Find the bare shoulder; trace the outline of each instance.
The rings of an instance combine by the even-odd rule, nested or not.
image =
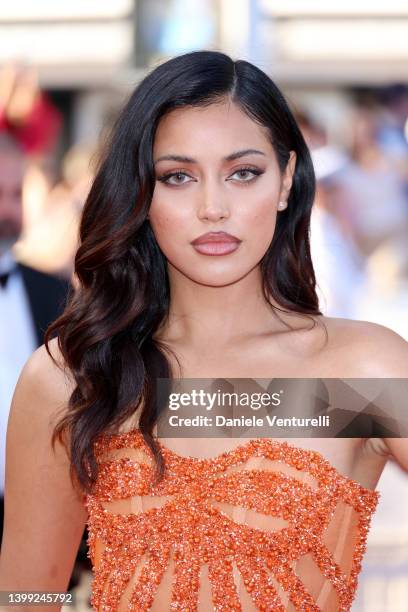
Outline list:
[[[48,342],[49,353],[45,344],[43,344],[36,349],[31,355],[24,366],[25,370],[31,373],[42,374],[52,374],[57,375],[57,372],[61,372],[65,368],[65,363],[58,344],[58,338],[56,337]]]
[[[408,378],[408,342],[401,336],[386,326],[366,321],[326,317],[318,317],[325,326],[327,330],[328,339],[326,353],[326,363],[329,362],[330,376],[348,378]],[[366,448],[376,455],[391,455],[404,470],[408,472],[408,438],[369,438]]]
[[[58,345],[58,339],[54,338],[49,342],[50,356],[44,344],[35,350],[25,363],[20,373],[14,393],[14,400],[11,407],[10,416],[11,421],[23,419],[27,422],[37,421],[54,415],[59,410],[65,407],[75,386],[74,380],[64,361]]]
[[[390,328],[373,322],[330,317],[319,317],[319,321],[324,324],[327,330],[328,340],[326,352],[337,371],[333,376],[346,377],[361,377],[374,378],[378,377],[401,378],[408,377],[408,342],[401,336]]]

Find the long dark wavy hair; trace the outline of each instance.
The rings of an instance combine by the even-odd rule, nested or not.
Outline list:
[[[315,277],[310,254],[309,229],[311,210],[315,193],[315,175],[308,147],[281,91],[263,71],[247,61],[234,61],[226,54],[214,51],[196,51],[172,58],[152,70],[136,87],[115,123],[101,159],[81,216],[75,265],[78,287],[70,295],[63,313],[46,331],[45,344],[53,360],[48,344],[52,336],[57,335],[59,350],[76,383],[63,418],[56,424],[51,443],[68,431],[71,469],[85,491],[90,491],[99,471],[93,442],[102,434],[115,433],[121,424],[132,419],[140,407],[138,427],[154,456],[157,476],[162,476],[165,468],[162,454],[152,432],[160,412],[155,403],[157,378],[171,378],[170,362],[166,356],[168,348],[152,337],[169,313],[169,285],[166,260],[157,243],[147,217],[155,183],[152,153],[156,129],[161,118],[175,108],[209,105],[227,98],[234,102],[252,119],[268,129],[281,172],[285,169],[291,149],[297,153],[296,165],[287,208],[278,214],[273,239],[260,264],[265,298],[274,298],[283,311],[320,316]]]

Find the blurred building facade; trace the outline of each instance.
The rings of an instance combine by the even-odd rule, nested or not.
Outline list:
[[[12,3],[4,3],[0,10],[0,64],[18,59],[38,67],[42,88],[49,90],[66,90],[74,94],[72,139],[95,138],[109,113],[143,74],[145,69],[166,56],[199,48],[216,48],[255,62],[273,76],[289,97],[295,97],[297,103],[308,102],[320,118],[340,117],[347,103],[340,94],[345,86],[376,86],[407,81],[408,41],[406,35],[408,24],[408,4],[402,0],[379,1],[368,3],[364,0],[334,0],[328,3],[317,0],[191,0],[119,0],[113,3],[106,0],[73,0],[69,3],[56,3],[49,0],[39,0],[34,4],[26,0],[16,0]],[[341,135],[344,129],[337,121],[330,127]]]

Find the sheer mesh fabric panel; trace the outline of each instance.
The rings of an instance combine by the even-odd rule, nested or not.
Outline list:
[[[378,494],[342,476],[319,454],[264,439],[249,440],[238,448],[210,460],[196,460],[178,455],[162,446],[168,471],[162,485],[151,489],[149,482],[153,460],[142,438],[130,433],[118,435],[99,447],[100,474],[94,492],[86,499],[89,515],[89,554],[94,566],[93,603],[95,609],[126,611],[131,610],[175,610],[207,612],[214,610],[241,610],[250,612],[260,610],[350,610],[370,517],[375,508]]]

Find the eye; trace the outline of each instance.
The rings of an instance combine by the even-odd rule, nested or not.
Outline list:
[[[156,179],[165,184],[175,186],[184,184],[191,181],[182,180],[185,178],[189,178],[194,181],[194,179],[185,173],[180,171],[168,173],[161,176]]]
[[[238,169],[232,174],[230,178],[237,176],[239,182],[246,183],[253,181],[258,176],[264,173],[264,171],[258,169],[247,167],[243,167]],[[237,179],[232,179],[235,180]]]

